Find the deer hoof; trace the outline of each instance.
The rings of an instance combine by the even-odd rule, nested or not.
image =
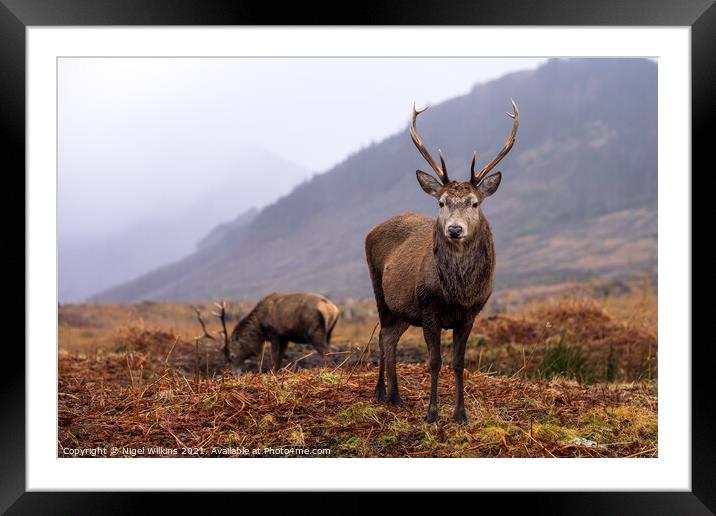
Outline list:
[[[468,419],[465,413],[464,409],[460,410],[456,410],[453,415],[453,421],[459,424],[463,424],[467,423]]]
[[[428,412],[425,418],[426,423],[433,423],[437,422],[438,418],[438,414],[437,407],[429,407]]]
[[[385,401],[386,395],[386,390],[384,385],[377,385],[375,389],[375,392],[374,401],[378,402],[382,402]]]
[[[398,407],[404,407],[405,405],[402,399],[397,391],[390,395],[390,396],[388,400],[388,403]]]

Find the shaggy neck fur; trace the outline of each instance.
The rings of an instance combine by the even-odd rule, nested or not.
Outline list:
[[[471,238],[457,244],[449,241],[444,235],[441,226],[436,222],[433,234],[433,249],[438,278],[446,301],[466,306],[471,306],[484,298],[491,288],[491,279],[493,267],[493,243],[491,230],[489,224],[481,212],[479,226]]]
[[[256,356],[261,352],[261,347],[264,341],[263,333],[260,328],[257,313],[257,306],[239,322],[232,333],[231,341],[237,343],[239,350],[244,351],[249,351]]]

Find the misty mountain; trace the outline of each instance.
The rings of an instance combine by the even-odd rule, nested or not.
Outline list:
[[[535,70],[514,73],[475,87],[467,94],[433,106],[417,121],[421,136],[436,157],[438,147],[443,149],[451,179],[468,179],[471,153],[476,149],[480,166],[493,158],[501,148],[512,124],[505,114],[513,97],[520,108],[520,128],[514,148],[498,167],[504,174],[499,191],[485,202],[484,209],[493,226],[497,250],[496,289],[615,276],[656,267],[657,254],[657,63],[641,59],[554,59]],[[222,230],[186,258],[95,296],[97,301],[128,302],[143,300],[202,300],[220,297],[251,300],[272,291],[311,290],[339,298],[372,295],[364,254],[364,237],[373,225],[405,211],[436,215],[435,201],[421,190],[415,179],[415,169],[430,170],[411,142],[407,127],[412,99],[405,99],[406,129],[345,159],[330,170],[298,185],[287,195],[261,210],[246,227]]]
[[[196,245],[197,250],[207,247],[212,247],[215,245],[220,245],[225,241],[235,238],[239,238],[243,232],[251,223],[259,211],[257,208],[253,207],[239,215],[233,220],[229,222],[221,224],[215,227],[204,237]]]
[[[193,200],[188,203],[179,199],[170,210],[160,209],[101,237],[77,239],[61,232],[59,240],[59,254],[60,302],[78,302],[100,291],[130,280],[145,272],[178,260],[194,252],[198,245],[208,245],[224,231],[235,231],[250,221],[257,213],[257,209],[288,193],[292,187],[309,176],[308,172],[283,158],[258,148],[254,148],[249,152],[244,151],[237,157],[237,151],[229,150],[226,159],[229,172],[222,175],[204,173],[198,174]],[[172,185],[167,185],[166,196],[174,195]],[[235,173],[244,168],[252,171],[251,175]],[[215,227],[218,222],[233,219],[229,222]],[[271,182],[271,188],[265,188],[266,181]]]

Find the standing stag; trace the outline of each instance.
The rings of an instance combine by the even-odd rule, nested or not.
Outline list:
[[[365,249],[380,321],[380,363],[375,395],[377,401],[386,400],[385,374],[387,370],[388,388],[387,401],[398,406],[403,405],[398,389],[396,369],[396,347],[401,336],[410,325],[421,327],[428,348],[431,377],[430,399],[426,420],[431,423],[438,419],[437,398],[438,378],[441,365],[441,330],[453,329],[453,366],[455,380],[456,400],[453,419],[461,423],[466,421],[463,378],[465,346],[475,319],[491,295],[495,265],[495,255],[491,227],[481,208],[482,202],[496,191],[501,181],[501,173],[488,174],[512,148],[519,123],[519,113],[513,100],[513,112],[508,114],[513,120],[512,130],[503,148],[491,162],[475,173],[476,152],[472,157],[470,182],[449,180],[443,154],[439,151],[441,167],[433,160],[418,134],[416,126],[417,115],[423,112],[413,108],[410,132],[413,142],[440,180],[420,170],[416,171],[418,182],[424,191],[436,199],[439,207],[437,219],[410,213],[399,215],[380,224],[371,230],[366,238]]]

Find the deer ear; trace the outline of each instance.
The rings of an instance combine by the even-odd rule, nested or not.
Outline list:
[[[484,178],[478,186],[478,190],[484,199],[489,196],[495,193],[499,186],[501,181],[501,173],[497,172]]]
[[[416,172],[417,179],[422,189],[428,194],[436,198],[438,198],[443,185],[435,178],[431,175],[424,172],[418,169]]]

